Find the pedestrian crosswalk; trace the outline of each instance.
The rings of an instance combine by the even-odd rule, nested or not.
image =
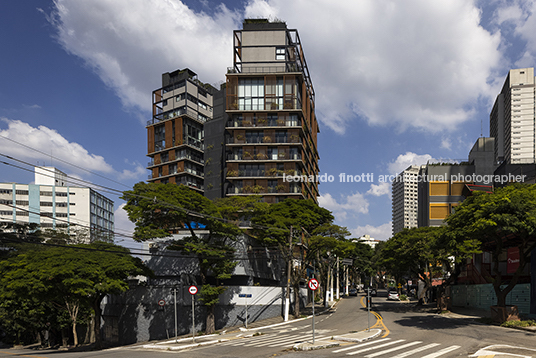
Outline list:
[[[341,348],[334,349],[331,353],[335,353],[367,358],[383,357],[396,358],[414,357],[427,358],[434,358],[443,356],[460,348],[458,345],[453,345],[442,348],[440,343],[430,343],[426,344],[421,341],[407,341],[403,339],[393,340],[389,337],[376,340],[356,344]],[[419,353],[424,355],[420,357]]]
[[[221,343],[221,345],[232,346],[236,347],[240,346],[247,347],[282,347],[286,348],[302,342],[312,342],[312,334],[297,333],[295,334],[268,334],[251,337],[247,339],[236,339]],[[319,335],[315,335],[315,340],[330,339],[332,336]]]

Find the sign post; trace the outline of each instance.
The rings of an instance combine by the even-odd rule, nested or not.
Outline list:
[[[188,288],[189,292],[192,296],[192,340],[194,344],[195,342],[195,314],[194,297],[198,291],[197,287],[193,285]]]
[[[245,326],[246,330],[248,326],[248,311],[247,298],[251,298],[252,296],[252,294],[239,294],[239,297],[245,298]]]
[[[313,291],[313,300],[312,305],[313,313],[312,311],[313,319],[312,329],[313,335],[313,345],[315,342],[315,314],[314,310],[315,302],[315,291],[318,289],[319,285],[317,279],[313,278],[311,278],[308,283],[308,287]]]

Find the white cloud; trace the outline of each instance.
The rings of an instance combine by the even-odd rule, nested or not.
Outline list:
[[[143,245],[141,243],[137,242],[132,239],[135,226],[128,218],[127,212],[123,209],[126,203],[123,203],[115,210],[114,215],[115,222],[114,223],[116,236],[115,238],[115,242],[120,245],[132,249],[141,249]]]
[[[370,235],[372,238],[380,240],[386,240],[390,238],[392,233],[392,222],[389,222],[376,227],[371,225],[359,226],[353,229],[349,229],[352,234],[352,237],[360,237],[366,234]]]
[[[187,67],[198,73],[200,80],[210,82],[223,81],[226,68],[232,65],[232,31],[239,28],[243,17],[267,17],[284,19],[290,28],[298,29],[315,88],[317,115],[324,125],[342,134],[349,122],[359,116],[372,125],[393,125],[401,129],[414,127],[433,132],[456,130],[458,125],[472,117],[476,101],[493,93],[489,88],[494,67],[502,60],[499,52],[500,32],[491,34],[480,26],[480,12],[473,2],[463,0],[441,1],[417,0],[365,0],[357,2],[335,2],[328,0],[316,0],[313,4],[305,0],[250,0],[241,13],[232,12],[221,4],[212,16],[194,12],[179,0],[94,0],[90,2],[74,0],[55,0],[56,9],[52,17],[61,43],[67,51],[82,58],[121,99],[126,108],[148,110],[150,91],[158,87],[161,73]]]
[[[368,214],[369,203],[362,193],[357,192],[349,196],[341,196],[340,203],[328,193],[326,194],[321,194],[318,200],[320,206],[325,208],[331,211],[337,220],[346,220],[349,213],[354,215],[359,213],[364,214]]]
[[[384,182],[382,183],[377,184],[379,185],[373,184],[371,184],[371,188],[368,190],[366,194],[376,196],[388,195],[389,197],[391,194],[391,187],[390,183]]]
[[[6,129],[0,129],[0,136],[5,137],[0,139],[0,151],[15,158],[29,161],[33,164],[36,164],[36,160],[50,162],[52,156],[67,162],[75,164],[88,170],[105,173],[109,173],[113,172],[113,168],[108,164],[102,156],[91,154],[78,143],[70,142],[55,130],[44,126],[40,126],[35,128],[26,123],[19,120],[12,120],[2,116],[0,123],[8,124]],[[30,149],[30,147],[39,151],[39,152]]]
[[[448,150],[452,150],[451,149],[452,144],[449,138],[443,138],[441,142],[441,146],[440,147]]]
[[[317,0],[313,6],[309,1],[265,0],[270,7],[278,10],[275,15],[285,20],[291,27],[299,30],[317,94],[317,107],[320,113],[319,118],[329,127],[342,133],[348,121],[355,114],[362,116],[371,124],[387,125],[394,124],[402,128],[415,127],[434,132],[456,129],[457,125],[471,118],[474,112],[472,106],[480,96],[488,96],[489,91],[487,83],[494,67],[499,64],[501,57],[498,48],[500,41],[500,33],[491,34],[480,26],[480,11],[470,2],[463,0],[443,2],[431,2],[426,0],[386,1],[366,0],[355,2],[337,2]],[[257,9],[261,1],[252,2]],[[266,15],[267,11],[260,11],[258,15]]]
[[[421,155],[411,152],[407,152],[404,154],[399,155],[395,161],[388,164],[388,169],[391,174],[398,174],[409,167],[411,165],[421,165],[425,164],[429,161],[434,160],[431,155],[427,154]]]
[[[81,144],[70,142],[55,130],[44,126],[33,127],[27,123],[17,120],[13,120],[0,116],[0,124],[6,123],[8,127],[4,129],[0,128],[0,152],[16,159],[26,161],[31,164],[55,166],[64,171],[73,179],[84,179],[87,175],[86,171],[103,173],[109,175],[117,175],[120,180],[128,180],[144,178],[148,172],[140,163],[127,163],[133,170],[126,169],[121,172],[116,171],[111,165],[107,163],[103,156],[89,153]],[[77,169],[75,165],[86,170]]]
[[[161,74],[181,68],[188,67],[199,75],[200,80],[206,82],[216,82],[222,80],[228,66],[232,66],[232,30],[239,25],[239,17],[227,9],[224,5],[220,5],[212,18],[204,13],[195,13],[179,0],[94,0],[90,2],[73,0],[55,0],[56,9],[48,19],[57,27],[58,40],[66,51],[83,59],[90,68],[97,73],[103,82],[113,89],[127,109],[142,110],[148,111],[150,107],[150,92],[161,85]]]

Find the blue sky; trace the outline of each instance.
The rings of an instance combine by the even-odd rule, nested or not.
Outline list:
[[[536,51],[536,5],[534,1],[512,0],[467,1],[389,0],[329,1],[325,0],[180,1],[176,0],[27,0],[0,2],[0,153],[34,164],[55,166],[67,173],[118,190],[125,190],[148,178],[145,123],[150,117],[151,91],[160,87],[161,73],[187,67],[196,72],[201,81],[217,84],[225,79],[226,68],[232,65],[232,30],[240,28],[244,17],[280,19],[299,32],[315,90],[317,115],[320,122],[319,146],[321,174],[334,175],[334,182],[321,184],[319,202],[334,213],[337,223],[347,227],[355,237],[367,234],[379,239],[387,239],[391,232],[391,206],[390,185],[379,181],[380,175],[396,174],[411,164],[423,164],[429,159],[464,159],[480,134],[489,135],[489,111],[509,69],[535,66]],[[0,182],[32,183],[33,172],[0,163]],[[104,193],[116,202],[116,228],[121,231],[132,230],[117,195]],[[373,182],[339,183],[339,173],[373,175]],[[28,167],[1,156],[1,161]],[[68,165],[65,161],[87,169],[92,173]],[[22,143],[41,152],[33,151],[16,143]]]

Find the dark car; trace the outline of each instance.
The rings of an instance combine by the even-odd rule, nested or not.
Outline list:
[[[357,289],[353,288],[352,287],[349,291],[349,296],[357,296]]]

